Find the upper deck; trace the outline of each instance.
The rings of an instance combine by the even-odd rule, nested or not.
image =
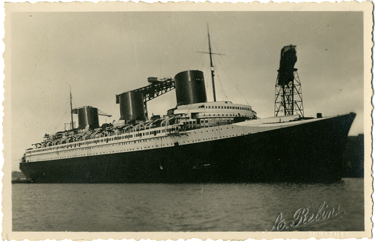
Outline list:
[[[256,112],[252,110],[252,107],[248,105],[236,104],[231,103],[233,102],[227,101],[222,101],[218,102],[214,102],[198,103],[186,105],[177,106],[177,109],[174,110],[174,114],[178,117],[187,117],[191,116],[192,119],[207,118],[230,117],[241,117],[256,118]]]
[[[35,144],[35,148],[30,148],[26,150],[26,154],[38,153],[54,149],[67,149],[73,147],[78,147],[92,144],[103,143],[119,139],[124,139],[131,140],[135,139],[167,135],[176,131],[196,129],[230,124],[240,120],[256,119],[256,114],[249,105],[234,104],[229,101],[224,101],[220,102],[211,102],[190,104],[177,106],[172,115],[166,116],[156,119],[143,122],[139,122],[135,124],[127,124],[119,122],[115,122],[109,126],[99,128],[92,130],[81,129],[63,132],[59,132],[52,136],[48,136],[43,142]]]

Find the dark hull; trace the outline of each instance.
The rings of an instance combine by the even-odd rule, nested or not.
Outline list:
[[[191,182],[246,182],[265,181],[269,182],[284,181],[325,182],[333,182],[341,179],[342,167],[342,155],[345,148],[346,138],[356,114],[352,113],[346,115],[290,127],[220,140],[214,140],[200,143],[163,148],[156,149],[86,157],[81,157],[48,161],[21,163],[20,168],[27,178],[33,182],[56,183],[137,183],[166,182],[178,183]]]

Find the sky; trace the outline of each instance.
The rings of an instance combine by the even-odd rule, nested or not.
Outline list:
[[[11,67],[10,76],[12,170],[18,170],[18,162],[27,147],[42,140],[45,133],[54,133],[64,129],[64,123],[70,123],[69,89],[73,94],[73,108],[88,105],[96,107],[113,117],[100,116],[100,123],[116,121],[121,116],[114,95],[148,85],[147,77],[172,78],[179,72],[189,70],[202,70],[204,74],[208,101],[212,101],[212,86],[210,78],[209,56],[198,51],[208,51],[207,23],[209,27],[213,52],[224,55],[214,55],[217,100],[229,100],[235,103],[250,104],[261,118],[272,117],[274,111],[275,85],[282,47],[291,44],[296,45],[298,60],[296,66],[301,82],[305,116],[314,116],[319,112],[326,116],[354,112],[358,114],[348,135],[357,135],[364,132],[364,108],[363,17],[361,12],[227,12],[54,12],[10,13],[11,29],[9,50]],[[176,106],[176,97],[173,91],[147,103],[149,114],[165,115],[167,110]],[[76,114],[73,121],[78,122]]]

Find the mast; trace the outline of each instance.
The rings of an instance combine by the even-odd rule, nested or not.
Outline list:
[[[74,129],[73,114],[72,102],[72,98],[71,87],[70,88],[70,109],[71,113],[70,111],[71,115],[71,129],[73,130]]]
[[[213,90],[213,94],[214,102],[216,102],[216,95],[215,88],[214,75],[215,77],[214,72],[214,68],[212,60],[212,55],[210,39],[209,28],[208,23],[207,26],[208,38],[209,52],[210,60],[211,72],[212,84]]]

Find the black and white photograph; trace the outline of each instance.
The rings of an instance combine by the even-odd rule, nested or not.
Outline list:
[[[299,232],[300,237],[309,232],[341,232],[337,233],[316,233],[315,239],[330,235],[334,238],[371,237],[371,173],[371,59],[372,3],[349,3],[261,5],[243,4],[225,7],[209,4],[98,4],[86,3],[71,11],[66,4],[7,4],[5,21],[4,146],[4,177],[9,177],[9,229],[2,233],[15,239],[30,239],[25,232],[73,232],[72,236],[77,232],[160,232],[268,232],[263,235],[281,237],[280,231]]]

